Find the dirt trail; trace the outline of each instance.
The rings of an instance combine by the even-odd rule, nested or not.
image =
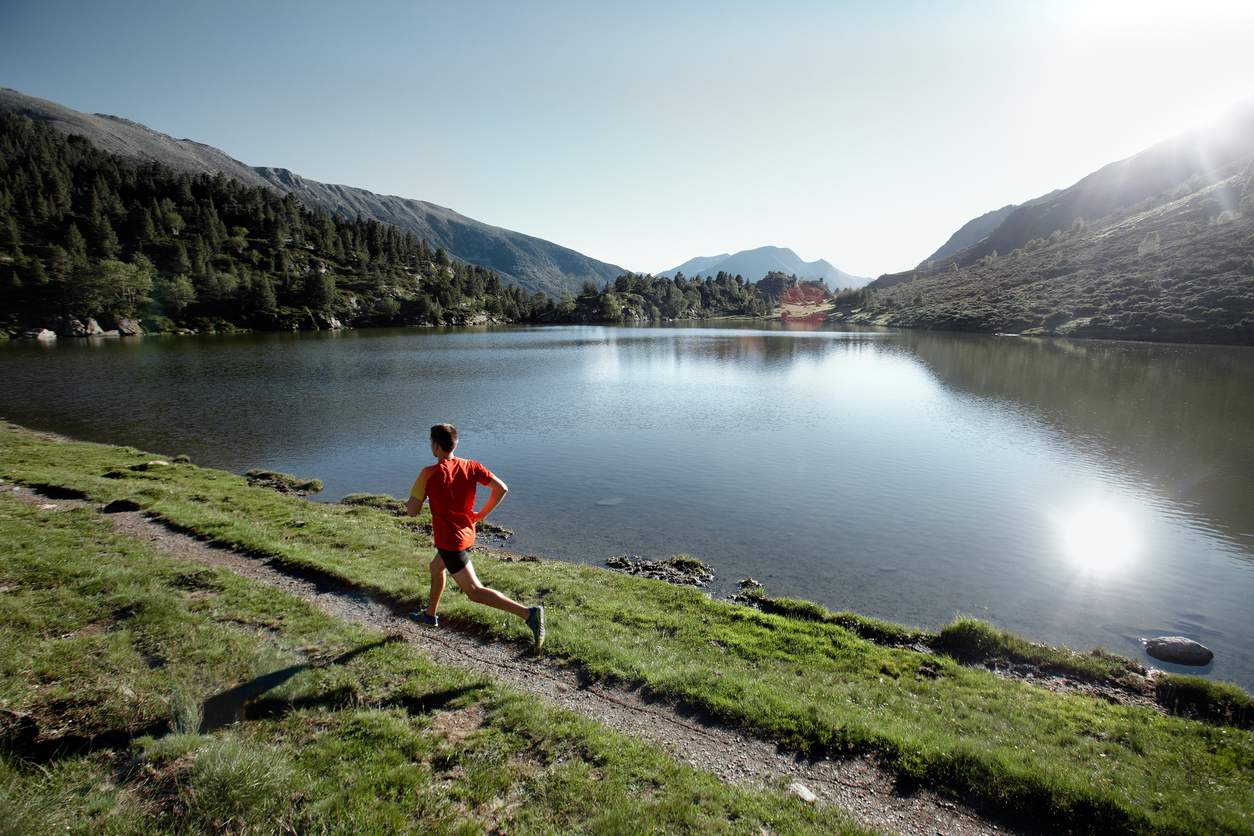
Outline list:
[[[405,609],[357,588],[290,571],[271,562],[207,544],[135,511],[105,515],[120,533],[149,542],[171,556],[225,569],[309,601],[331,616],[402,636],[439,663],[484,675],[624,733],[662,745],[680,761],[713,774],[727,783],[751,787],[782,787],[798,781],[817,797],[816,803],[841,807],[862,825],[904,834],[982,834],[1010,832],[1013,828],[927,790],[901,790],[894,775],[865,758],[807,760],[781,751],[773,744],[692,717],[666,703],[648,700],[634,690],[586,682],[572,666],[534,656],[520,644],[488,640],[444,626],[437,630],[420,626],[406,617]],[[48,512],[91,504],[83,501],[48,497],[5,483],[1,488]]]

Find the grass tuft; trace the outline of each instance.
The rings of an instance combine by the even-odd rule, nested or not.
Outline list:
[[[709,571],[708,565],[699,559],[687,554],[676,554],[664,561],[674,568],[686,573]]]
[[[284,493],[290,493],[302,496],[314,494],[323,491],[324,483],[319,479],[304,479],[285,473],[261,469],[253,469],[245,472],[245,478],[250,485],[265,487]]]
[[[354,493],[345,496],[340,501],[341,505],[372,508],[376,510],[396,515],[402,515],[405,511],[405,502],[386,494]]]
[[[1039,667],[1043,672],[1120,685],[1128,683],[1135,676],[1144,676],[1146,669],[1131,660],[1102,650],[1081,653],[1030,641],[972,617],[960,617],[941,629],[931,641],[932,648],[967,664],[1004,660],[1012,663],[1029,664]]]
[[[1194,717],[1209,722],[1249,729],[1254,728],[1254,699],[1240,688],[1230,683],[1214,681],[1195,676],[1164,673],[1155,678],[1156,699],[1174,714]]]

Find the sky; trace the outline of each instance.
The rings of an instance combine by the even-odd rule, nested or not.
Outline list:
[[[807,260],[825,258],[847,273],[872,276],[913,267],[975,215],[1061,188],[1104,165],[1213,118],[1254,93],[1254,3],[1247,0],[1029,0],[925,2],[540,2],[79,2],[0,0],[0,84],[83,111],[121,115],[168,134],[204,141],[251,165],[283,166],[310,178],[435,202],[486,222],[545,238],[632,270],[659,272],[691,258],[770,244],[790,247]]]

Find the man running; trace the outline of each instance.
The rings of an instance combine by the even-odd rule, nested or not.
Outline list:
[[[532,631],[536,650],[542,646],[545,638],[544,611],[542,606],[527,607],[482,584],[477,577],[469,556],[475,541],[477,523],[487,517],[508,492],[508,486],[477,461],[458,458],[453,454],[458,441],[457,429],[449,424],[437,424],[430,429],[431,452],[437,459],[436,463],[423,469],[414,484],[405,507],[409,516],[418,516],[425,500],[430,500],[434,543],[438,552],[430,564],[430,595],[426,612],[414,612],[409,615],[421,623],[438,627],[437,609],[445,584],[444,572],[446,568],[461,589],[472,601],[506,611],[524,619]],[[491,494],[481,511],[473,511],[477,484],[491,485]]]

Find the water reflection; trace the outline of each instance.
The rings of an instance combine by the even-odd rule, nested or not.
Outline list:
[[[1016,404],[1064,434],[1075,447],[1100,460],[1110,459],[1247,552],[1254,550],[1254,418],[1254,349],[1243,347],[1185,346],[1108,342],[974,337],[963,335],[910,332],[901,334],[898,343],[923,362],[944,384],[959,392]]]

